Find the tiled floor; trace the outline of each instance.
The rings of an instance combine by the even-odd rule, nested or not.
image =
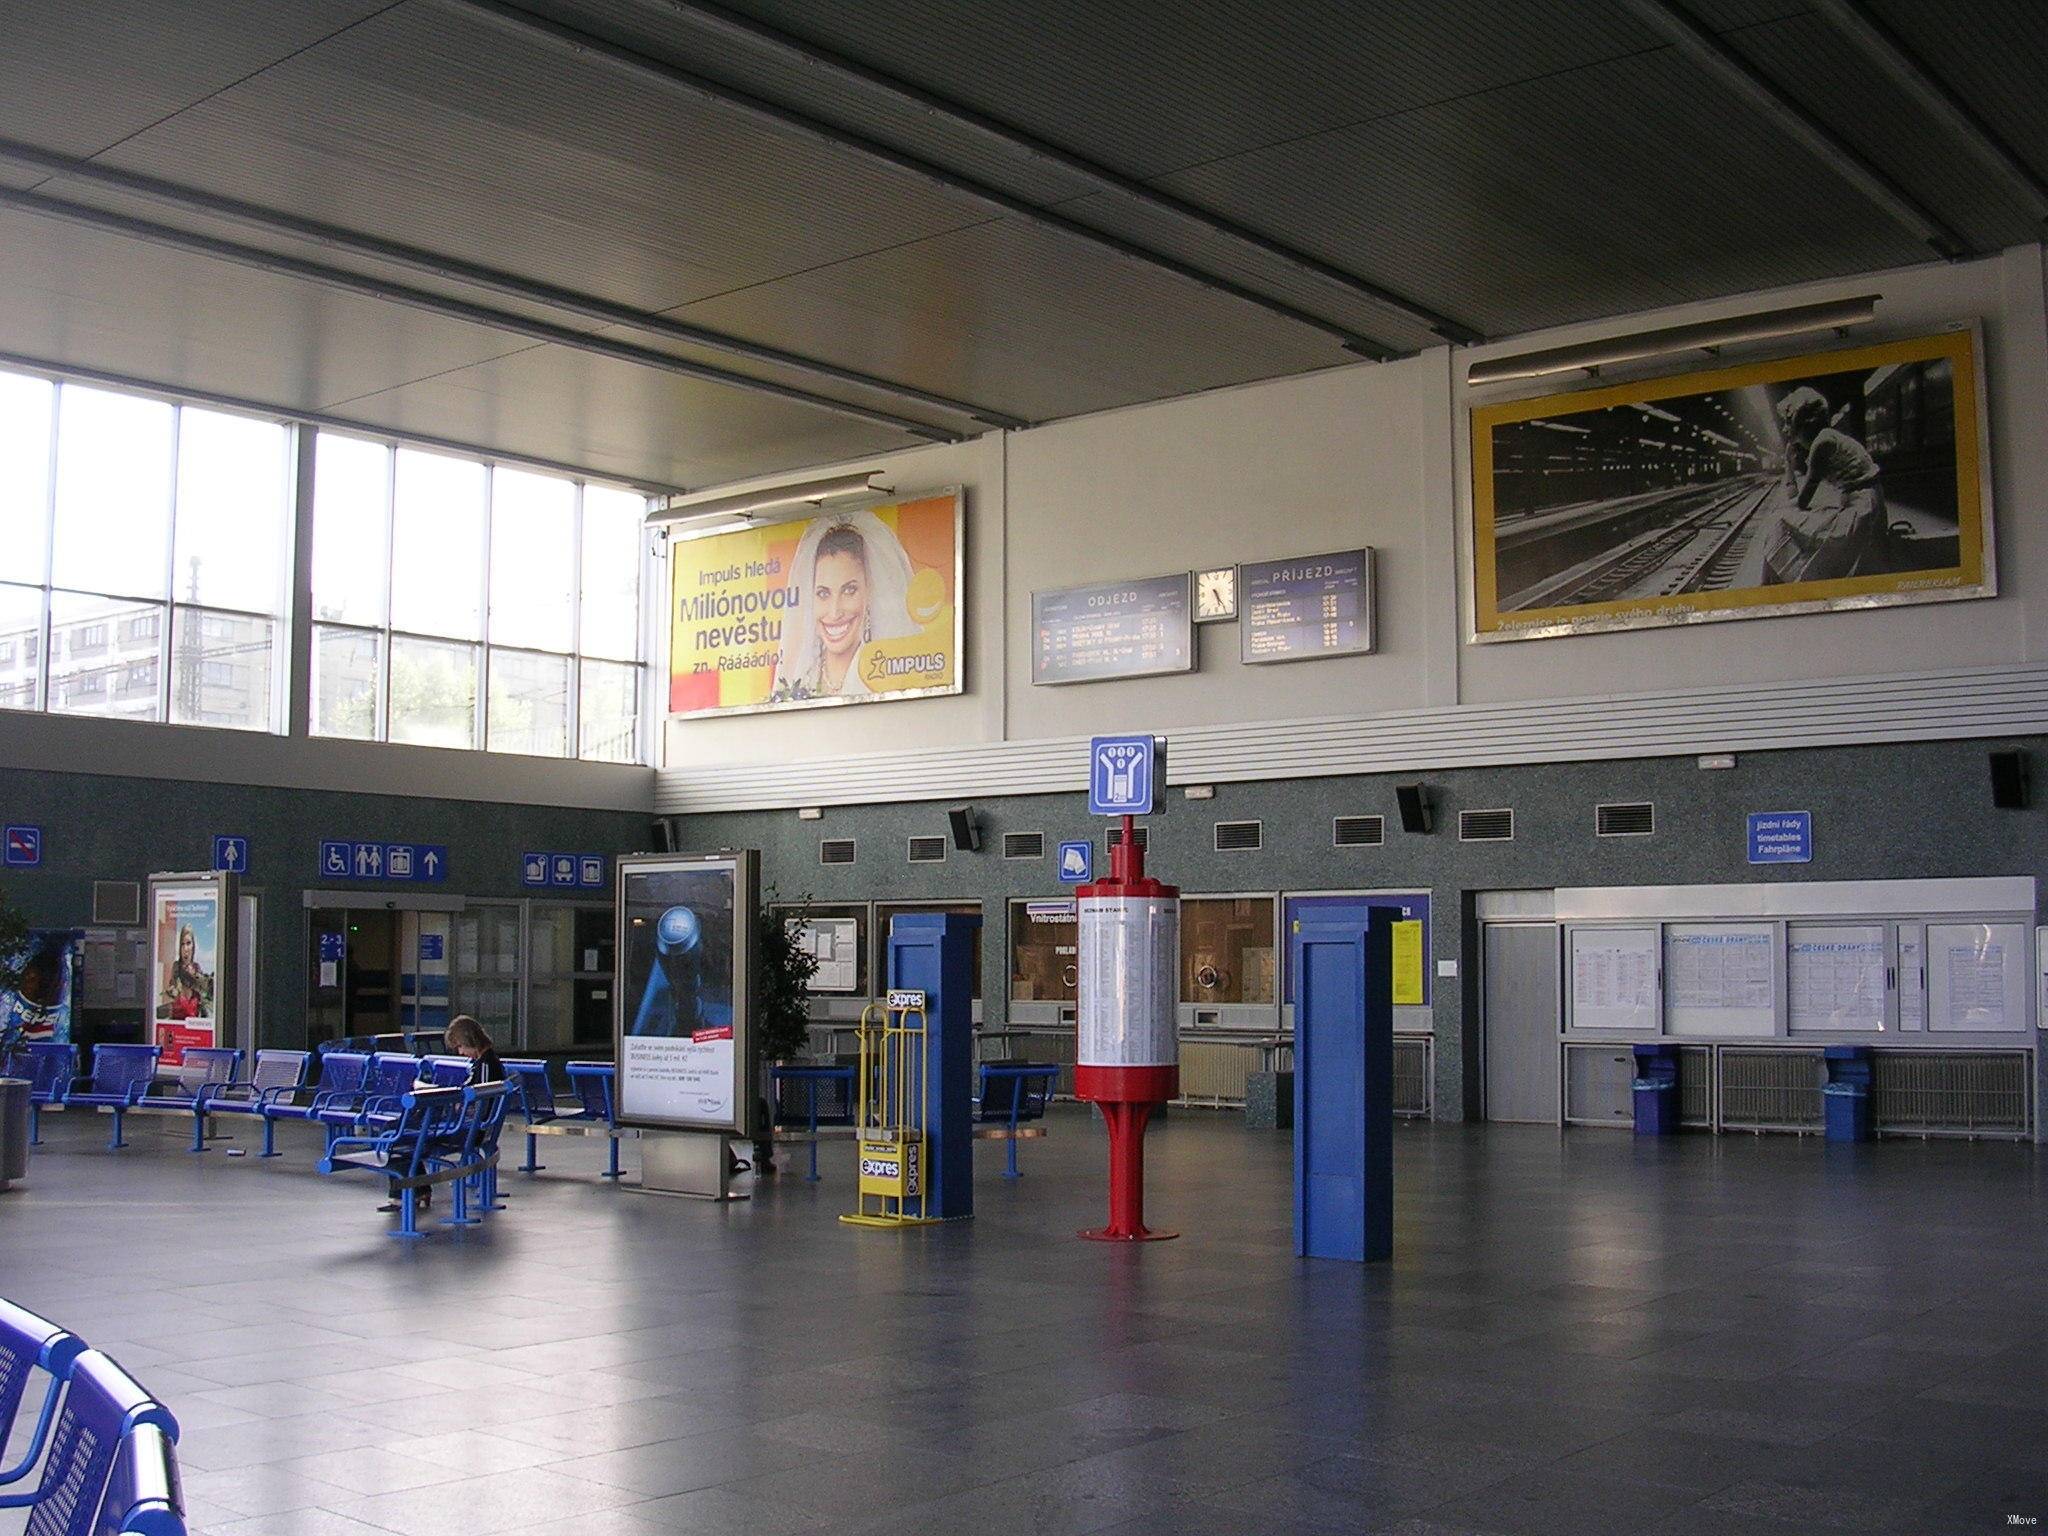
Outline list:
[[[281,1162],[186,1156],[168,1126],[109,1156],[102,1121],[54,1118],[28,1184],[0,1198],[0,1292],[65,1322],[119,1358],[174,1406],[197,1530],[282,1536],[575,1536],[1008,1533],[1625,1533],[1990,1532],[2048,1512],[2048,1161],[2026,1146],[1693,1138],[1653,1145],[1608,1132],[1405,1126],[1397,1138],[1399,1257],[1390,1268],[1297,1263],[1289,1249],[1289,1142],[1224,1115],[1176,1113],[1151,1141],[1151,1215],[1187,1235],[1133,1252],[1073,1241],[1101,1213],[1104,1144],[1083,1113],[1064,1110],[1012,1185],[986,1145],[971,1224],[896,1234],[848,1229],[849,1149],[829,1147],[824,1184],[784,1176],[761,1198],[725,1209],[647,1197],[598,1182],[596,1145],[548,1144],[551,1169],[483,1230],[390,1242],[370,1185],[316,1177],[303,1140]]]

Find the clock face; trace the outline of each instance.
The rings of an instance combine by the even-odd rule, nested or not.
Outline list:
[[[1235,567],[1198,572],[1196,576],[1196,618],[1203,621],[1233,619],[1237,612],[1237,573]]]

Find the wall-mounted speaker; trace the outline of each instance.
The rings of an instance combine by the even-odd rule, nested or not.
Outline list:
[[[1396,785],[1396,791],[1400,823],[1404,832],[1422,834],[1433,832],[1433,806],[1427,786],[1420,784]]]
[[[2027,755],[2021,750],[1992,752],[1989,756],[1993,801],[1995,807],[2001,809],[2025,809],[2030,803],[2030,779]]]
[[[978,820],[972,805],[950,810],[948,814],[953,847],[958,851],[967,852],[978,851],[980,844]]]

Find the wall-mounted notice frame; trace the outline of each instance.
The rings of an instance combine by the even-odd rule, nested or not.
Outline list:
[[[1672,923],[1665,926],[1665,1030],[1674,1034],[1750,1037],[1775,1034],[1778,936],[1773,924]]]
[[[1659,1028],[1660,935],[1657,926],[1623,928],[1574,928],[1570,934],[1568,1027],[1654,1034]]]
[[[2028,980],[2027,927],[2019,922],[1928,924],[1926,943],[1928,978],[1928,1029],[1937,1032],[1999,1033],[2023,1031],[2029,1027],[2027,1008]]]
[[[1374,649],[1373,550],[1364,548],[1293,559],[1242,564],[1239,569],[1239,596],[1241,659],[1247,664],[1295,661],[1350,654],[1368,654]]]
[[[816,958],[819,964],[807,987],[814,996],[869,996],[867,981],[867,906],[805,904],[776,907],[797,947]]]
[[[749,850],[708,855],[629,855],[616,861],[616,952],[618,972],[613,1024],[620,1124],[653,1129],[717,1131],[751,1135],[756,1115],[750,1014],[759,853]]]
[[[1897,954],[1897,1027],[1902,1032],[1917,1032],[1926,1029],[1927,1008],[1926,931],[1924,925],[1916,923],[1899,923],[1895,929]]]
[[[1886,1028],[1890,970],[1884,924],[1792,924],[1787,927],[1788,1024],[1792,1033],[1877,1032]]]
[[[162,1066],[178,1066],[186,1049],[235,1045],[233,1022],[237,1017],[237,920],[239,912],[237,877],[227,873],[166,873],[149,877],[150,954],[148,1012],[151,1042],[159,1046]]]
[[[1184,573],[1033,593],[1032,682],[1038,686],[1188,672],[1194,669],[1191,575]]]

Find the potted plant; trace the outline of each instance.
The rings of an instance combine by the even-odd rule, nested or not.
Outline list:
[[[792,928],[801,928],[801,919],[777,908],[773,890],[764,897],[758,917],[759,963],[754,1021],[755,1041],[759,1056],[763,1099],[754,1149],[754,1166],[758,1174],[773,1172],[773,1105],[767,1087],[769,1066],[798,1058],[807,1051],[809,1039],[808,987],[819,966],[817,957],[800,944]]]

